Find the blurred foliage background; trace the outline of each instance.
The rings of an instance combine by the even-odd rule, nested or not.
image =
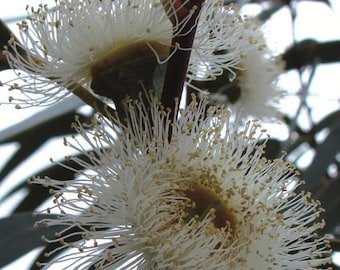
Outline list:
[[[314,32],[307,26],[311,21],[301,19],[309,7],[320,8],[320,12],[327,9],[336,18],[336,13],[333,8],[335,3],[324,0],[304,1],[300,0],[273,0],[269,1],[253,0],[242,0],[238,1],[225,1],[226,3],[237,2],[244,12],[250,11],[264,23],[264,27],[271,31],[267,36],[269,43],[275,47],[286,63],[285,71],[280,78],[280,83],[288,94],[282,105],[282,110],[285,114],[285,123],[267,125],[270,136],[266,154],[269,159],[281,156],[284,150],[287,154],[287,159],[295,163],[301,172],[301,177],[307,183],[301,188],[312,192],[314,198],[319,200],[326,211],[323,216],[327,224],[320,234],[328,233],[334,238],[331,243],[334,251],[340,251],[340,182],[339,175],[340,153],[340,112],[339,108],[340,68],[340,39],[320,40],[303,33],[304,29]],[[73,131],[70,127],[75,115],[81,115],[81,120],[86,121],[91,117],[92,111],[76,98],[72,97],[54,106],[21,110],[18,114],[8,105],[0,105],[0,198],[0,248],[0,268],[14,269],[15,265],[7,266],[13,261],[26,254],[31,260],[21,264],[20,269],[38,269],[34,262],[35,257],[43,261],[43,254],[54,247],[45,245],[40,239],[41,234],[54,235],[50,229],[35,230],[31,227],[35,220],[31,213],[49,199],[49,191],[41,186],[27,184],[26,180],[34,175],[46,175],[58,179],[70,179],[74,176],[72,172],[54,163],[49,163],[49,157],[64,163],[63,156],[71,154],[68,149],[62,147],[62,138],[72,135]],[[15,27],[11,23],[21,19],[19,14],[24,14],[24,6],[16,5],[18,17],[7,18],[1,21],[0,34],[1,47],[6,44],[10,33],[7,25],[14,31]],[[338,36],[340,37],[340,19],[334,19],[335,24],[324,26],[324,17],[321,15],[308,18],[323,26],[325,32],[339,31]],[[0,53],[0,81],[11,76],[4,56]],[[275,37],[287,36],[291,38],[276,43]],[[1,10],[6,1],[1,0]],[[332,269],[340,269],[335,263]],[[307,24],[305,29],[301,23]],[[0,97],[8,94],[0,93]],[[304,36],[303,40],[298,36]]]

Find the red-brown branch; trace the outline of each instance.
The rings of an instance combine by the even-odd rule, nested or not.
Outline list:
[[[170,54],[173,54],[167,63],[167,67],[165,77],[162,94],[161,101],[166,108],[170,108],[174,113],[176,104],[175,100],[176,98],[180,99],[181,97],[185,81],[192,47],[197,27],[198,16],[199,16],[203,0],[193,0],[183,5],[182,0],[174,0],[173,6],[176,12],[177,23],[179,24],[189,16],[191,16],[190,18],[181,31],[174,36],[172,40],[172,46]],[[189,15],[191,11],[193,14]],[[171,21],[174,23],[175,19]]]

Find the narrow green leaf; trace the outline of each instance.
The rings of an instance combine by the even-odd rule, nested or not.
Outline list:
[[[319,63],[331,63],[340,61],[340,41],[338,40],[326,42],[321,43],[315,40],[311,39],[306,39],[294,45],[285,52],[282,57],[286,64],[285,66],[286,70],[299,69],[305,66],[311,65],[316,62]]]
[[[25,134],[30,133],[32,129],[37,126],[43,125],[45,123],[51,123],[51,120],[74,111],[85,104],[76,97],[72,96],[59,102],[55,105],[51,106],[47,109],[35,114],[29,118],[23,121],[0,132],[0,143],[4,143],[9,142],[16,141],[19,139],[16,137],[19,134]]]
[[[0,267],[4,266],[33,249],[45,245],[41,239],[41,235],[52,238],[54,237],[54,232],[61,229],[61,226],[56,226],[52,228],[41,228],[37,229],[33,228],[35,222],[47,217],[47,215],[39,215],[34,218],[31,213],[27,213],[15,214],[7,218],[0,219],[0,244],[1,250],[0,263]],[[50,214],[48,217],[51,218]]]
[[[326,139],[319,145],[315,148],[316,152],[312,162],[309,167],[305,171],[302,177],[306,182],[306,189],[313,192],[317,192],[322,185],[322,178],[326,173],[329,166],[334,160],[336,155],[339,153],[340,149],[339,139],[340,129],[340,122],[336,122],[338,123],[334,123],[332,127],[330,127],[330,132]]]
[[[326,225],[323,229],[323,233],[335,234],[335,229],[340,223],[340,217],[339,213],[340,205],[340,195],[339,197],[340,189],[340,177],[339,177],[326,184],[323,188],[314,194],[317,199],[321,201],[322,207],[326,210],[322,217],[326,220]]]

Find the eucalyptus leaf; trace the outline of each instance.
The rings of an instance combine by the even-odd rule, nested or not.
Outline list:
[[[5,54],[3,53],[2,52],[3,47],[8,45],[8,41],[15,36],[13,34],[11,31],[5,23],[0,19],[0,71],[10,69],[10,67],[7,61]],[[18,48],[19,51],[22,56],[25,56],[25,51],[20,48]]]
[[[0,142],[2,143],[9,142],[13,141],[14,137],[19,134],[26,133],[31,130],[36,126],[42,125],[44,123],[49,123],[53,119],[71,112],[74,111],[84,104],[79,98],[72,96],[63,100],[52,106],[47,109],[35,114],[29,118],[22,121],[17,124],[6,129],[0,132]]]
[[[325,128],[331,127],[335,122],[340,121],[340,110],[338,110],[331,113],[326,116],[321,120],[313,128],[313,132],[316,133],[324,129]]]
[[[323,188],[322,194],[319,194],[318,198],[321,202],[322,206],[325,208],[326,212],[322,215],[326,222],[326,226],[323,229],[325,233],[329,233],[334,234],[334,230],[340,223],[340,217],[339,213],[340,205],[340,198],[339,194],[340,188],[340,178],[337,178],[326,186],[327,187]]]
[[[0,181],[5,178],[8,174],[39,149],[49,140],[57,136],[66,136],[72,134],[74,134],[74,130],[71,128],[71,124],[74,120],[74,116],[75,112],[71,112],[53,119],[48,122],[44,122],[29,129],[10,138],[10,139],[14,140],[19,143],[19,147],[17,151],[7,162],[2,169],[0,173]],[[89,118],[80,116],[79,119],[80,121],[85,122]]]
[[[0,268],[8,264],[14,260],[35,248],[40,247],[44,245],[44,243],[41,239],[41,235],[52,238],[54,237],[54,232],[61,229],[63,226],[56,226],[52,228],[41,228],[37,229],[33,228],[35,222],[47,217],[46,215],[38,215],[34,218],[31,213],[24,212],[26,213],[14,214],[11,216],[6,218],[0,219],[0,245],[1,249],[0,264]],[[47,215],[50,219],[51,215]]]
[[[302,177],[306,182],[305,188],[310,191],[315,192],[322,186],[322,179],[326,172],[330,164],[334,161],[335,157],[340,151],[339,137],[340,131],[340,121],[334,123],[330,128],[329,134],[325,140],[321,144],[316,147],[316,152],[311,164],[309,166],[304,172]]]
[[[15,212],[33,211],[36,208],[47,199],[50,195],[47,189],[41,186],[28,184],[26,181],[21,181],[17,186],[13,186],[11,190],[5,194],[1,199],[0,197],[0,203],[5,200],[19,190],[26,187],[29,191],[28,193],[18,205],[14,211]],[[69,179],[74,179],[74,172],[66,167],[70,167],[79,170],[84,168],[72,160],[65,160],[57,163],[53,163],[52,165],[37,172],[34,174],[42,177],[47,176],[53,179],[58,179],[67,181]],[[75,155],[79,159],[84,159],[86,155]],[[35,175],[31,175],[27,178],[31,178]]]
[[[340,61],[340,41],[338,40],[331,41],[325,42],[319,42],[315,40],[311,39],[305,39],[289,48],[282,56],[282,57],[285,62],[285,70],[297,69],[301,69],[303,67],[314,64],[315,62],[322,63],[331,63]]]
[[[24,198],[18,205],[14,211],[15,212],[32,211],[45,201],[45,200],[51,196],[48,189],[40,185],[28,184],[26,182],[19,186],[18,189],[24,186],[28,188],[29,192]],[[36,174],[42,177],[47,176],[53,179],[57,179],[67,181],[74,178],[74,173],[75,172],[65,167],[71,167],[76,170],[80,170],[84,168],[72,160],[66,160],[59,163],[53,163],[53,165],[39,172]],[[76,158],[80,159],[84,159],[86,155],[77,155]]]

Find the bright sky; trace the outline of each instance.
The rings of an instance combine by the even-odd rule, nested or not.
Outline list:
[[[340,0],[333,0],[332,3],[333,10],[321,3],[309,1],[299,1],[298,7],[301,11],[297,19],[296,37],[299,41],[305,38],[312,38],[321,41],[340,39]],[[318,120],[330,112],[339,108],[340,64],[330,64],[317,67],[315,79],[311,88],[310,97],[308,101],[313,108],[314,116],[315,120]],[[266,24],[267,35],[270,39],[270,47],[274,48],[280,53],[292,43],[290,14],[287,9],[283,9],[273,17],[270,23]],[[25,9],[28,3],[35,7],[42,2],[52,6],[55,1],[51,0],[42,1],[40,0],[1,0],[0,18],[5,21],[10,21],[15,18],[27,15]],[[10,106],[0,105],[0,131],[7,127],[23,120],[28,117],[34,112],[41,110],[41,108],[37,108],[21,110],[15,110]],[[299,88],[298,79],[295,72],[291,72],[282,78],[281,82],[285,89],[290,89],[295,93]],[[15,149],[15,145],[9,145],[4,147],[0,147],[0,164],[5,161],[4,158],[10,154]],[[283,104],[290,112],[294,112],[297,105],[297,98],[293,96],[286,100]],[[22,269],[23,262],[21,261],[9,266],[2,270]],[[47,161],[50,156],[50,152],[54,152],[50,146],[49,150],[39,153],[40,157]],[[0,188],[0,196],[7,190],[10,185],[9,181],[5,181]],[[0,205],[0,217],[5,215],[10,209],[8,203],[5,207]],[[7,101],[7,93],[4,93],[5,88],[0,88],[0,101]],[[269,131],[274,136],[282,133],[282,128],[275,127]],[[34,161],[32,161],[20,170],[26,170],[34,165]],[[0,74],[0,80],[6,80],[8,75],[4,72]],[[8,23],[12,30],[17,33],[16,27],[15,23]],[[33,255],[28,253],[27,258]]]

